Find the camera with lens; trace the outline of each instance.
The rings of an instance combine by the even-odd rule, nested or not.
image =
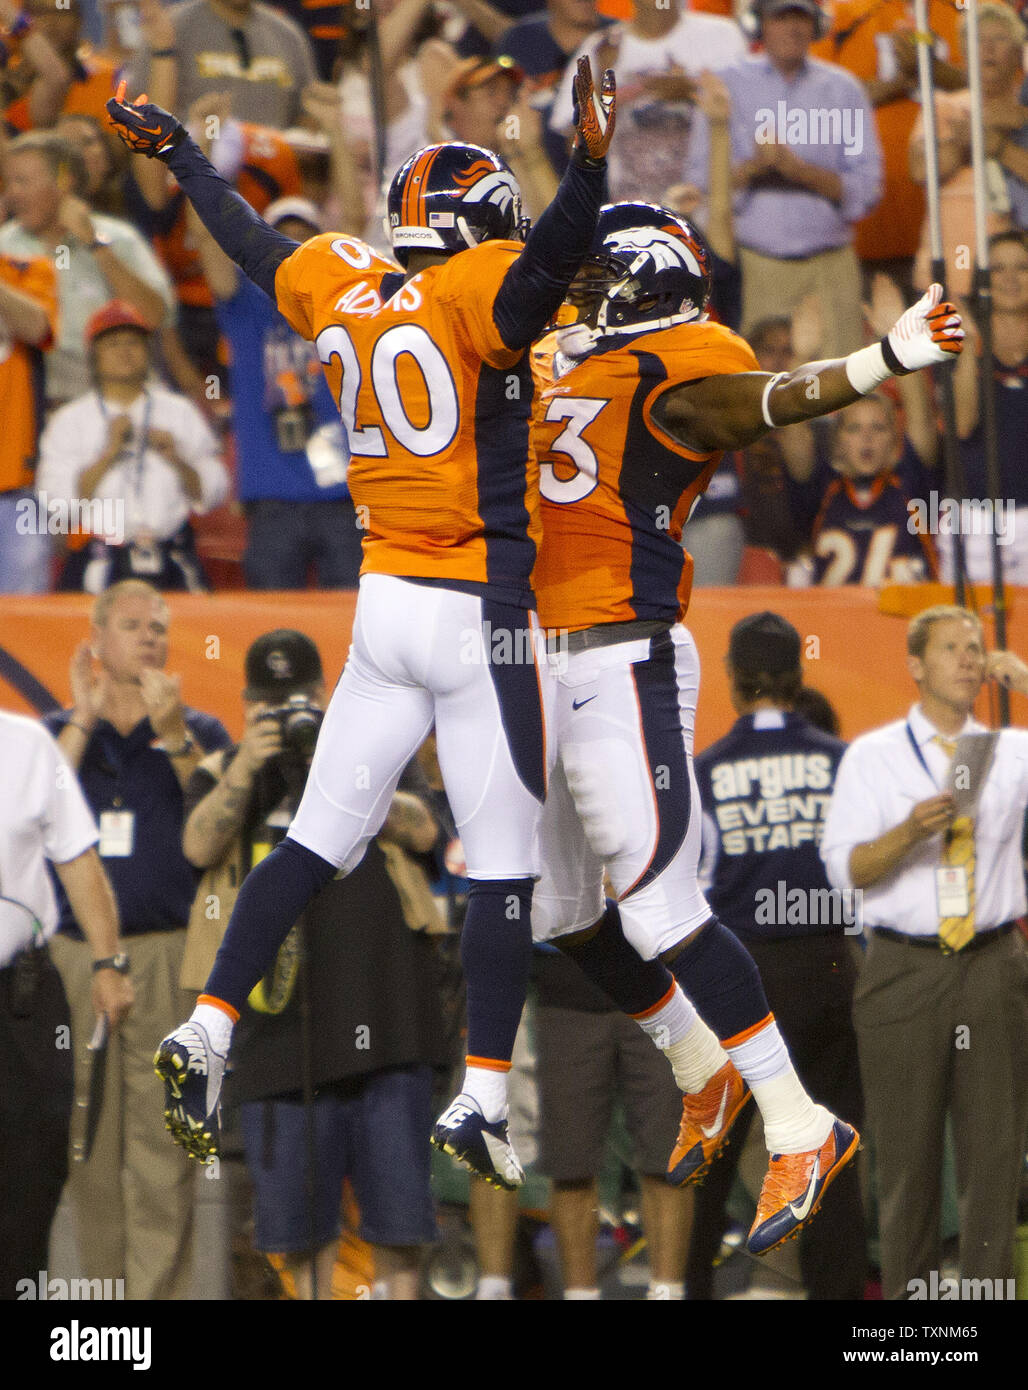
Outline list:
[[[308,758],[313,752],[323,718],[323,711],[303,693],[296,693],[282,703],[266,711],[261,718],[275,720],[279,727],[284,753]]]

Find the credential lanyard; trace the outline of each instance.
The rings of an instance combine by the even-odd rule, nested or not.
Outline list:
[[[133,476],[132,489],[138,511],[142,482],[143,466],[151,422],[153,400],[148,390],[144,388],[145,401],[141,429],[139,433],[135,455],[135,462],[132,472]],[[102,393],[98,391],[97,396],[101,412],[105,425],[109,424],[109,413]]]
[[[905,726],[907,736],[916,757],[931,781],[933,786],[937,791],[940,790],[937,780],[930,769],[908,721]]]

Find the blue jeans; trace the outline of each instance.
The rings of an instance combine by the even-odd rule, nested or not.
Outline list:
[[[32,594],[48,592],[50,588],[51,541],[47,534],[38,534],[37,511],[34,492],[30,489],[0,493],[0,593]],[[31,506],[18,506],[31,501]]]
[[[318,588],[356,588],[362,558],[361,543],[363,532],[358,526],[355,508],[350,500],[299,502],[270,499],[262,499],[247,504],[248,536],[244,562],[244,572],[248,586],[255,589],[305,589],[310,565],[315,566]]]

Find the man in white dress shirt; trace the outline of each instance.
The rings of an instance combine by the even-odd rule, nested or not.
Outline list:
[[[913,618],[908,634],[908,667],[921,697],[906,718],[857,738],[842,759],[820,851],[833,886],[861,888],[868,952],[853,1000],[868,1118],[876,1148],[883,1296],[892,1299],[929,1296],[941,1277],[941,1176],[946,1115],[952,1120],[960,1217],[960,1271],[963,1281],[1012,1279],[1016,1206],[1028,1124],[1028,954],[1015,921],[1027,910],[1021,836],[1028,797],[1028,730],[1005,729],[998,736],[976,805],[958,816],[953,790],[968,788],[974,753],[957,739],[988,731],[971,717],[974,703],[986,678],[1028,695],[1028,665],[1009,652],[986,653],[979,619],[963,608],[935,607]],[[989,1283],[987,1297],[1003,1297],[1010,1285]],[[973,1296],[974,1285],[963,1284],[960,1296]]]
[[[70,551],[58,587],[98,593],[121,579],[140,578],[163,590],[195,590],[207,587],[194,546],[189,517],[215,508],[227,496],[228,479],[214,435],[195,404],[152,379],[151,336],[147,323],[131,304],[114,299],[91,317],[86,327],[96,388],[61,407],[50,419],[41,437],[37,492],[39,510],[50,517],[66,514],[72,527],[80,525],[94,536],[84,549]]]
[[[66,997],[46,944],[57,929],[58,909],[45,861],[52,862],[88,940],[92,958],[92,1009],[116,1027],[133,1003],[132,984],[119,967],[118,915],[110,885],[96,850],[97,827],[73,773],[51,735],[31,719],[0,711],[0,764],[3,768],[3,794],[0,798],[0,1076],[0,1300],[15,1299],[19,1282],[28,1278],[34,1286],[46,1263],[49,1230],[67,1172],[68,1135],[72,1096],[72,1065]]]

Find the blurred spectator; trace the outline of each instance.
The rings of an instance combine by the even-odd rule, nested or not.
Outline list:
[[[360,1235],[374,1247],[377,1297],[416,1299],[421,1247],[436,1238],[429,1178],[432,1067],[445,1061],[430,930],[438,925],[424,872],[405,855],[431,850],[438,827],[420,799],[399,791],[376,842],[353,874],[332,881],[311,901],[248,1002],[233,1038],[228,1098],[240,1104],[247,1162],[255,1190],[257,1248],[283,1255],[303,1298],[312,1298],[311,1264],[316,1262],[318,1298],[330,1298],[344,1178],[351,1179],[361,1212]],[[326,698],[320,656],[312,641],[299,631],[277,630],[258,638],[246,654],[246,729],[241,743],[205,759],[188,786],[184,846],[193,864],[208,872],[198,894],[182,976],[185,987],[202,989],[240,884],[252,866],[283,838],[303,791]],[[208,919],[209,891],[219,898],[219,920]]]
[[[988,213],[986,228],[989,236],[1012,227],[1028,228],[1028,111],[1019,101],[1024,72],[1025,27],[1012,8],[1002,3],[984,3],[978,7],[985,142]],[[942,245],[948,293],[965,296],[971,287],[975,250],[974,217],[974,187],[970,149],[970,89],[937,94],[936,99]],[[919,117],[910,136],[909,168],[915,181],[925,182],[924,124]],[[931,280],[929,234],[925,218],[915,268],[915,287],[923,291]]]
[[[742,515],[742,490],[737,455],[729,454],[720,463],[707,488],[682,531],[682,545],[694,560],[693,587],[723,586],[732,585],[737,581],[745,542]]]
[[[195,405],[151,380],[150,332],[146,323],[129,304],[115,300],[96,313],[86,327],[96,388],[52,414],[43,435],[37,485],[41,498],[94,503],[87,514],[92,538],[84,548],[72,551],[65,563],[58,587],[95,593],[128,576],[145,577],[158,588],[199,590],[206,587],[188,519],[191,513],[204,513],[225,499],[229,483],[215,438]]]
[[[881,157],[872,114],[861,85],[841,68],[807,57],[822,15],[815,0],[764,0],[759,10],[764,51],[760,56],[737,59],[719,73],[731,97],[731,143],[736,188],[735,233],[740,249],[743,295],[743,331],[766,316],[790,312],[805,295],[816,294],[822,301],[825,329],[822,347],[827,357],[842,356],[862,343],[859,266],[852,248],[852,226],[878,203],[881,183]],[[700,112],[695,118],[685,171],[686,181],[707,189],[711,175],[708,119]]]
[[[16,138],[8,146],[4,163],[5,195],[13,218],[0,228],[0,252],[20,260],[43,255],[53,260],[57,269],[59,320],[57,343],[46,358],[46,398],[49,406],[65,403],[88,390],[92,382],[84,333],[87,320],[114,296],[131,304],[150,328],[158,327],[174,300],[168,278],[140,234],[125,221],[92,211],[85,199],[88,177],[80,151],[52,132],[33,132]]]
[[[1028,427],[1028,233],[1010,230],[989,239],[992,289],[993,378],[1000,484],[999,504],[1003,509],[1003,530],[1000,550],[1006,582],[1028,585],[1028,482],[1024,465]],[[954,375],[957,427],[968,498],[986,499],[992,496],[987,477],[983,428],[981,424],[979,334],[969,314],[963,320],[978,351],[961,353]],[[975,582],[990,583],[992,538],[987,528],[964,526],[963,533],[968,578]],[[943,569],[947,578],[953,573],[950,542],[943,542]]]
[[[1028,665],[1009,652],[986,652],[980,620],[966,609],[935,607],[919,613],[907,629],[907,668],[919,691],[907,717],[865,734],[849,746],[839,767],[820,851],[830,881],[838,889],[860,889],[867,951],[854,994],[854,1020],[876,1168],[883,1294],[886,1299],[931,1297],[940,1279],[943,1160],[947,1129],[952,1132],[959,1217],[959,1270],[962,1280],[1014,1280],[1017,1211],[1028,1129],[1028,952],[1017,926],[1026,909],[1022,838],[1028,794],[1028,733],[1019,728],[999,731],[959,816],[952,788],[967,788],[958,738],[987,732],[971,713],[988,676],[1022,694],[1028,692]]]
[[[104,128],[96,117],[85,113],[65,114],[58,119],[55,130],[60,137],[79,151],[86,169],[85,200],[95,211],[112,216],[125,218],[124,183],[128,152],[119,140],[115,144],[106,137]]]
[[[811,582],[822,585],[912,583],[938,578],[938,556],[926,519],[931,489],[939,484],[932,474],[938,458],[939,440],[928,373],[897,376],[894,387],[902,407],[901,417],[892,394],[877,391],[830,417],[829,432],[814,433],[817,446],[809,471],[798,458],[789,464],[791,511],[809,538],[813,556],[803,558],[789,573],[789,582],[798,587]],[[883,273],[873,275],[871,303],[864,310],[875,338],[883,336],[906,308],[898,287]]]
[[[839,899],[833,904],[817,849],[829,803],[831,786],[846,745],[815,728],[793,709],[802,681],[800,633],[780,615],[764,611],[741,620],[731,630],[727,661],[732,703],[739,718],[728,734],[696,757],[695,766],[704,813],[701,884],[714,912],[743,942],[759,968],[770,1005],[802,1081],[813,1098],[857,1125],[862,1124],[863,1103],[851,1006],[856,973],[845,930],[860,930],[856,913]],[[868,1258],[858,1171],[853,1164],[831,1189],[819,1218],[799,1234],[800,1270],[809,1299],[862,1299]],[[752,1105],[697,1194],[687,1273],[690,1298],[710,1299],[712,1276],[725,1228],[725,1206],[753,1113]]]
[[[132,92],[145,92],[170,110],[187,110],[199,96],[212,91],[229,91],[237,119],[282,129],[299,123],[302,90],[317,77],[309,41],[301,28],[275,8],[252,0],[186,0],[167,8],[173,42],[155,53],[147,43],[130,65],[129,87]],[[175,70],[176,92],[172,103],[153,96],[156,89],[151,82],[151,59],[166,56]]]
[[[328,388],[315,347],[298,337],[265,294],[242,275],[196,218],[190,220],[203,271],[216,299],[218,322],[231,351],[233,423],[236,443],[237,493],[247,510],[248,532],[244,569],[248,586],[255,589],[305,589],[309,567],[315,566],[319,588],[356,587],[361,563],[361,529],[344,480],[348,459],[337,407]],[[318,210],[306,200],[286,197],[265,210],[265,220],[286,235],[302,242],[324,230]]]
[[[767,549],[783,561],[792,560],[809,535],[809,518],[805,526],[794,514],[790,492],[790,477],[809,478],[814,466],[817,435],[824,427],[820,420],[775,429],[741,452],[741,479],[744,513],[744,534],[747,545]],[[759,321],[750,331],[748,338],[763,372],[774,373],[793,370],[799,362],[817,359],[823,328],[819,299],[810,295],[799,303],[792,316],[775,316]]]
[[[20,7],[11,0],[0,0],[0,97],[7,126],[21,130],[30,127],[44,128],[52,125],[62,107],[72,81],[72,68],[60,54],[43,26],[37,26],[31,7]],[[48,16],[55,12],[48,5],[43,12]]]
[[[450,138],[490,148],[495,144],[497,126],[510,111],[518,89],[520,72],[510,64],[484,58],[471,57],[460,63],[451,76],[442,97],[442,115]]]
[[[117,61],[92,49],[83,39],[82,16],[79,0],[62,0],[59,5],[52,0],[25,0],[20,10],[33,20],[34,30],[47,39],[51,48],[59,57],[70,78],[63,100],[55,102],[52,113],[40,108],[40,88],[55,86],[55,78],[49,77],[41,59],[36,59],[26,40],[22,42],[20,56],[31,80],[27,89],[10,104],[4,114],[9,127],[20,131],[51,125],[59,112],[91,115],[102,122],[106,116],[105,101],[113,95],[119,70]]]
[[[880,203],[855,227],[854,248],[865,269],[886,271],[896,279],[906,297],[912,288],[913,263],[925,210],[924,193],[910,175],[906,150],[920,108],[913,0],[841,0],[830,8],[829,35],[812,45],[812,56],[844,67],[863,83],[875,117],[883,158],[883,191]],[[934,37],[934,79],[937,90],[954,90],[966,85],[966,75],[956,63],[960,60],[958,31],[960,8],[947,0],[929,0],[928,21]]]
[[[32,497],[32,485],[41,425],[40,406],[44,351],[50,347],[57,324],[57,287],[53,263],[43,256],[22,259],[0,252],[0,398],[4,403],[4,427],[0,435],[0,593],[43,593],[49,586],[50,543],[46,524],[27,524],[23,518]]]
[[[69,1129],[74,1091],[72,1053],[60,1040],[70,1024],[67,999],[48,947],[57,928],[59,911],[45,861],[49,860],[84,929],[91,957],[103,967],[92,971],[84,1015],[89,1033],[101,1015],[117,1030],[131,1006],[134,992],[128,980],[109,965],[119,952],[117,909],[96,848],[97,826],[64,757],[50,735],[30,719],[0,711],[0,761],[4,769],[4,794],[0,801],[0,874],[5,896],[0,901],[0,1062],[5,1080],[0,1090],[0,1301],[26,1296],[18,1282],[26,1279],[34,1290],[47,1268],[49,1231],[68,1172]]]
[[[508,58],[519,68],[525,79],[523,89],[532,105],[542,118],[546,153],[558,175],[562,174],[568,159],[567,140],[550,126],[555,95],[565,69],[572,56],[593,32],[613,22],[598,13],[594,0],[548,0],[544,11],[531,14],[503,30],[493,42],[493,56]],[[476,9],[484,0],[471,0]]]
[[[115,891],[126,955],[115,958],[114,969],[132,973],[137,994],[132,1014],[108,1046],[103,1102],[91,1160],[73,1163],[69,1191],[83,1267],[92,1278],[125,1278],[125,1297],[139,1300],[190,1296],[193,1186],[189,1161],[168,1141],[153,1090],[153,1048],[170,1018],[181,1012],[179,973],[196,878],[181,850],[183,788],[203,754],[229,742],[219,721],[181,704],[180,678],[166,674],[169,614],[162,598],[149,584],[129,580],[101,594],[94,606],[90,638],[77,649],[71,667],[73,706],[44,720],[73,768],[100,828],[99,851]],[[60,932],[52,947],[70,1004],[76,1092],[80,1099],[72,1141],[81,1146],[91,1070],[91,950],[83,940],[78,905],[61,898]]]
[[[742,58],[747,48],[739,27],[728,19],[693,12],[676,0],[637,0],[632,19],[599,29],[578,48],[566,68],[553,104],[551,128],[566,135],[572,130],[573,84],[577,57],[590,56],[594,73],[614,66],[618,82],[617,135],[609,153],[609,181],[612,200],[640,198],[652,202],[682,177],[682,156],[692,125],[696,78],[706,69],[719,70]],[[690,174],[690,182],[706,183]]]

